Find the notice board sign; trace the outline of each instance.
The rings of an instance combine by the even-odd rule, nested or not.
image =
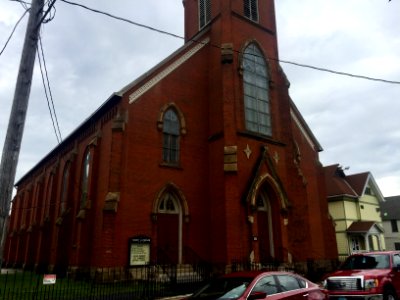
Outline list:
[[[149,237],[143,236],[138,236],[130,239],[129,246],[129,265],[132,266],[138,266],[145,265],[149,264],[150,260],[150,252],[151,240]]]
[[[54,274],[45,274],[43,278],[43,285],[48,285],[57,283],[56,282],[56,275]]]

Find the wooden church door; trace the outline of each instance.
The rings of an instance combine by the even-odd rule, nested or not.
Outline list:
[[[182,258],[181,233],[181,209],[178,200],[168,193],[167,192],[161,201],[158,208],[157,227],[157,237],[158,255],[158,259],[167,263],[171,263],[176,264],[181,263]]]

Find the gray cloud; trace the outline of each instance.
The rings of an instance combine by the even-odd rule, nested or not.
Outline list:
[[[55,3],[57,10],[54,19],[43,27],[42,34],[44,50],[55,104],[63,136],[68,135],[111,95],[148,70],[183,44],[182,40],[112,19],[60,1]],[[349,173],[371,171],[385,196],[400,194],[400,168],[399,164],[400,130],[398,119],[400,86],[335,75],[281,63],[291,85],[290,92],[291,96],[325,150],[319,155],[324,164],[338,163],[350,167]],[[310,0],[276,0],[279,48],[281,59],[357,74],[400,81],[400,37],[398,33],[400,1],[330,0],[317,2]],[[119,0],[118,3],[102,0],[88,0],[79,2],[97,9],[182,36],[183,32],[183,9],[181,1],[171,0],[151,0],[143,1]],[[44,155],[57,145],[46,103],[38,68],[36,67],[17,177],[21,176],[37,163]],[[4,139],[15,83],[26,24],[25,19],[20,25],[5,52],[0,58],[0,142]],[[11,1],[1,1],[0,6],[0,47],[4,44],[15,23],[23,12],[21,5]]]

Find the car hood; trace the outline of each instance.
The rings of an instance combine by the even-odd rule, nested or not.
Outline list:
[[[365,270],[361,269],[359,269],[354,270],[339,270],[335,272],[328,275],[327,278],[329,277],[342,276],[355,276],[374,277],[378,277],[386,275],[389,271],[385,269],[367,269]]]

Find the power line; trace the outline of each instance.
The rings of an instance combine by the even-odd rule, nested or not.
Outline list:
[[[1,56],[6,48],[14,33],[18,25],[22,20],[27,13],[30,9],[26,9],[22,16],[20,18],[15,25],[12,31],[5,44],[0,53],[0,57]]]
[[[49,3],[49,2],[51,0],[47,1],[48,7],[46,11],[44,13],[42,17],[38,23],[37,25],[37,29],[42,23],[46,23],[50,21],[51,21],[54,16],[49,18],[51,19],[49,20],[45,20],[46,16],[50,13],[56,1],[57,0],[53,0],[53,2],[49,4]]]
[[[46,0],[48,1],[44,4],[48,5],[48,8],[44,15],[44,18],[42,18],[42,23],[44,24],[49,22],[53,20],[55,16],[56,10],[55,5],[54,7],[55,1],[55,0],[51,3],[50,4],[51,0]],[[49,12],[50,16],[46,19],[45,18]],[[54,10],[54,12],[52,15],[51,11]]]
[[[81,4],[65,0],[61,0],[61,1],[69,4],[72,5],[81,7],[93,12],[105,15],[114,19],[115,19],[129,23],[133,25],[147,29],[163,34],[171,36],[176,38],[183,39],[185,38],[183,37],[175,34],[162,30],[154,28],[153,27],[138,23],[125,18],[119,17],[106,12],[91,8]]]
[[[327,72],[339,75],[347,76],[355,78],[364,79],[368,80],[375,81],[392,84],[400,84],[400,82],[399,81],[395,81],[377,78],[362,75],[358,75],[345,72],[337,71],[325,68],[318,67],[299,63],[277,59],[271,59],[283,63],[294,65],[300,67],[308,68],[313,69],[319,71]]]
[[[19,2],[25,9],[30,5],[32,4],[25,1],[19,0],[8,0],[10,1]]]
[[[332,70],[327,68],[318,67],[310,65],[274,58],[268,57],[270,59],[282,63],[294,65],[300,67],[307,68],[319,71],[326,72],[338,75],[345,76],[367,80],[376,81],[391,84],[400,84],[400,81],[395,81],[378,78],[371,77],[367,76],[354,74],[346,72]],[[130,24],[150,30],[156,32],[184,40],[182,36],[175,34],[149,26],[132,21],[128,19],[116,16],[109,13],[88,7],[84,5],[66,0],[61,0],[61,1],[71,5],[77,6],[88,10],[97,13],[102,14],[115,19],[126,22]],[[210,44],[210,46],[221,49],[221,46],[213,44]],[[193,42],[201,43],[202,42],[192,39]],[[236,53],[243,54],[241,51],[235,50]]]
[[[42,43],[41,37],[39,35],[39,42],[40,48],[37,49],[38,55],[39,63],[42,79],[43,84],[49,110],[51,119],[52,121],[53,127],[58,143],[62,142],[62,138],[59,125],[57,116],[55,108],[52,94],[46,65],[44,53]],[[43,68],[45,73],[44,75],[43,70]],[[46,83],[45,80],[45,76],[46,78]],[[42,69],[42,65],[43,63],[43,67]],[[47,86],[46,84],[47,81]],[[49,98],[50,95],[50,100]]]

